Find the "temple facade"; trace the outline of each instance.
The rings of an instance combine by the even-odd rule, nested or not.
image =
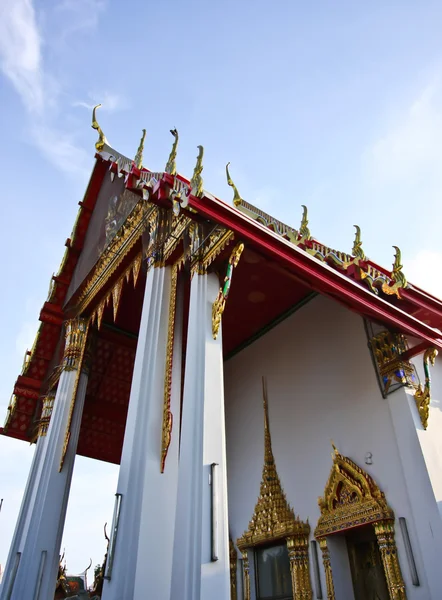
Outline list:
[[[397,246],[392,269],[376,265],[366,257],[358,226],[350,253],[330,249],[311,235],[306,206],[297,229],[284,224],[242,199],[226,165],[227,184],[233,189],[233,206],[203,190],[203,146],[199,146],[192,179],[177,174],[178,131],[172,129],[173,147],[163,172],[153,172],[142,165],[144,134],[134,160],[123,156],[109,145],[97,121],[94,108],[92,127],[97,130],[95,165],[62,261],[41,311],[39,331],[16,382],[2,434],[35,443],[34,456],[0,590],[0,600],[46,600],[70,595],[60,573],[60,547],[76,454],[119,464],[119,476],[106,556],[89,596],[106,600],[314,600],[439,600],[442,588],[442,403],[442,367],[436,356],[442,345],[442,302],[407,281]]]

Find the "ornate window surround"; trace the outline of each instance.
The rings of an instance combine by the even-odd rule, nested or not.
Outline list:
[[[397,549],[394,536],[394,512],[389,506],[383,493],[372,478],[362,469],[347,457],[341,455],[333,444],[333,465],[323,496],[318,499],[321,514],[314,533],[319,542],[323,555],[323,562],[326,574],[327,596],[329,600],[335,599],[332,571],[327,543],[327,536],[353,528],[370,524],[374,527],[381,555],[389,593],[391,600],[406,600],[406,593],[397,554]]]
[[[264,432],[264,462],[259,496],[248,529],[237,541],[237,545],[242,554],[244,567],[244,600],[251,600],[250,576],[248,550],[260,545],[285,539],[287,544],[290,562],[293,596],[294,600],[310,600],[312,596],[310,577],[308,550],[308,543],[310,531],[310,525],[301,521],[287,501],[276,468],[272,448],[269,424],[266,380],[263,376]]]

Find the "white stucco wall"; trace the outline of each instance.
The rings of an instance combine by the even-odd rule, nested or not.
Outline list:
[[[396,537],[402,571],[406,585],[408,598],[427,600],[430,596],[388,403],[382,398],[371,361],[362,319],[331,300],[318,296],[282,323],[225,363],[225,390],[230,534],[235,541],[247,528],[257,500],[261,478],[264,445],[261,377],[265,374],[268,384],[270,429],[277,468],[288,500],[302,520],[309,520],[313,532],[320,514],[316,498],[323,493],[332,464],[330,439],[334,441],[340,452],[353,460],[370,474],[384,492],[397,517],[406,517],[421,584],[420,588],[412,586],[403,541],[397,524]],[[371,451],[373,464],[365,465],[365,454]],[[321,573],[324,598],[326,587],[321,563]]]

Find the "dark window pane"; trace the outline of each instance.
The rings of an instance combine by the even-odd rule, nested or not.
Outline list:
[[[275,546],[256,549],[257,593],[258,600],[266,600],[292,598],[292,589],[289,558],[286,544],[282,544]]]

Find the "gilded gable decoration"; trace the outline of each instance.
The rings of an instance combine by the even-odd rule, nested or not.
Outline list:
[[[315,532],[315,538],[385,519],[394,519],[394,514],[387,504],[384,494],[369,475],[348,458],[341,455],[333,444],[333,466],[325,489],[324,496],[318,499],[318,503],[321,513]]]
[[[373,525],[380,551],[389,594],[391,600],[406,600],[405,588],[398,559],[394,533],[394,512],[389,506],[383,493],[373,479],[362,469],[347,457],[340,454],[333,444],[333,464],[323,497],[317,499],[321,513],[315,532],[315,537],[319,539],[326,573],[327,592],[329,598],[334,598],[334,592],[332,572],[329,553],[326,541],[326,536],[360,526]]]
[[[264,462],[259,496],[248,529],[236,542],[243,555],[247,555],[246,550],[264,543],[285,539],[288,547],[292,580],[293,594],[294,599],[310,599],[312,595],[310,579],[308,553],[308,542],[310,531],[310,525],[301,521],[295,514],[293,509],[288,502],[284,493],[276,467],[272,446],[269,424],[267,390],[267,382],[263,376],[264,434]],[[250,591],[250,584],[247,580],[249,573],[245,568],[245,589]],[[245,600],[250,600],[250,595],[245,594]]]

